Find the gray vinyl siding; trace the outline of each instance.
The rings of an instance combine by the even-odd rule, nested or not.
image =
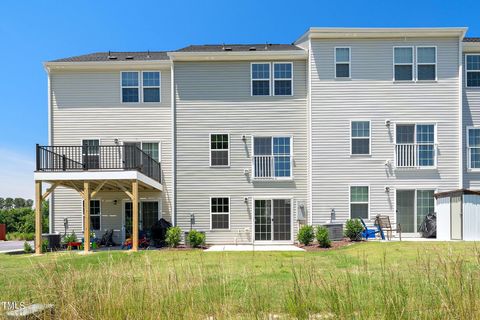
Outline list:
[[[177,197],[176,208],[179,226],[186,231],[190,229],[190,213],[195,214],[195,229],[207,232],[207,243],[251,243],[253,227],[252,220],[254,198],[292,198],[293,217],[295,229],[299,226],[296,220],[296,208],[299,201],[307,204],[307,164],[306,65],[306,61],[295,61],[293,66],[294,74],[294,97],[252,97],[250,90],[250,60],[242,62],[175,62],[176,110],[176,146],[177,168],[176,183]],[[294,180],[287,182],[253,182],[244,173],[244,169],[251,169],[252,137],[258,135],[289,135],[293,136]],[[230,168],[213,168],[209,166],[209,133],[230,133]],[[210,232],[210,197],[225,197],[230,196],[230,230],[223,231],[215,230]],[[242,134],[247,136],[246,143],[242,139]],[[244,202],[244,197],[249,197],[248,204]]]
[[[172,183],[171,106],[171,80],[170,67],[158,69],[161,73],[161,102],[155,104],[133,103],[120,103],[120,70],[108,71],[51,71],[52,135],[51,143],[55,145],[81,145],[82,139],[99,139],[101,145],[113,145],[116,138],[120,141],[137,141],[160,142],[160,157],[162,169],[164,191],[148,195],[154,198],[160,198],[162,202],[162,216],[171,222]],[[69,189],[60,188],[54,192],[53,201],[53,232],[64,232],[63,219],[68,217],[70,229],[80,233],[82,229],[82,203],[80,197],[76,192]],[[124,193],[104,194],[100,193],[98,197],[106,197],[104,202],[102,198],[102,215],[102,231],[111,228],[115,229],[115,236],[118,241],[122,225],[122,208],[121,201],[127,198]],[[113,200],[117,200],[118,204],[114,207]],[[147,70],[156,70],[151,67]],[[147,196],[141,193],[140,197]]]
[[[337,219],[349,219],[349,189],[352,184],[370,186],[370,217],[380,214],[389,214],[395,221],[396,189],[432,188],[438,191],[445,191],[458,188],[459,180],[459,142],[458,117],[459,111],[458,38],[445,39],[426,39],[312,40],[310,56],[311,78],[312,156],[312,203],[313,225],[319,224],[329,219],[331,209],[335,208]],[[436,123],[439,156],[437,170],[395,170],[394,163],[395,124],[399,122],[423,122]],[[414,46],[437,45],[437,68],[438,82],[404,83],[393,82],[393,46]],[[350,120],[371,120],[371,156],[350,156],[350,124]],[[334,80],[334,50],[336,46],[351,46],[351,80]],[[387,119],[391,121],[390,129],[384,124]],[[390,186],[390,193],[385,192],[385,186]],[[391,162],[391,166],[384,165],[387,160]]]
[[[467,137],[467,127],[472,126],[476,126],[480,127],[480,88],[466,88],[466,74],[465,55],[464,53],[462,62],[464,63],[463,70],[464,74],[463,78],[464,80],[462,85],[463,89],[463,151],[464,159],[464,187],[476,190],[480,190],[480,172],[473,172],[468,170],[469,162],[467,148],[468,144]],[[480,50],[476,53],[465,53],[468,54],[480,54]]]

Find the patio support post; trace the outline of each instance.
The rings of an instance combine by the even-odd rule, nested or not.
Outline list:
[[[42,214],[41,210],[42,206],[42,181],[35,181],[35,253],[37,254],[41,254],[42,230]]]
[[[133,195],[132,202],[132,236],[132,251],[138,251],[138,241],[139,233],[138,235],[139,225],[139,205],[138,200],[139,202],[138,191],[138,182],[139,181],[135,180],[132,183],[132,197]]]
[[[90,249],[90,185],[88,181],[85,181],[84,184],[84,253],[88,253]]]

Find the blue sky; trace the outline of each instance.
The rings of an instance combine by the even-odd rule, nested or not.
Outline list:
[[[0,79],[1,107],[0,148],[0,197],[13,196],[33,197],[34,144],[47,144],[47,78],[41,62],[58,58],[98,51],[122,51],[169,50],[192,44],[223,43],[291,43],[310,26],[323,27],[434,27],[469,26],[468,36],[480,36],[479,1],[410,1],[350,1],[322,1],[259,1],[131,1],[17,1],[1,0],[0,5],[0,60],[2,75]]]

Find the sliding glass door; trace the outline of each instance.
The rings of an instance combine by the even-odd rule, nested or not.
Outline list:
[[[292,239],[291,229],[292,225],[291,219],[292,207],[290,199],[265,199],[260,200],[255,200],[254,209],[255,213],[254,220],[254,236],[255,241],[291,241]]]
[[[402,233],[406,233],[415,234],[419,232],[419,228],[426,215],[435,211],[434,198],[434,190],[416,189],[409,189],[407,190],[397,190],[396,195],[397,223],[401,224]]]

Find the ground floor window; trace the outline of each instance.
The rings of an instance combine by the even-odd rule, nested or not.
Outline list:
[[[369,219],[369,186],[350,186],[350,216],[352,219],[356,218]]]
[[[210,201],[211,203],[210,208],[211,206],[211,230],[222,229],[229,229],[230,204],[230,200],[229,197],[212,197]]]
[[[407,189],[403,190],[397,190],[396,195],[396,203],[397,223],[401,224],[402,232],[409,233],[414,233],[419,232],[418,229],[425,218],[426,215],[435,211],[435,205],[434,196],[435,190],[431,189]]]
[[[96,231],[101,230],[101,209],[100,200],[90,200],[90,229]],[[85,212],[84,210],[83,213]]]

